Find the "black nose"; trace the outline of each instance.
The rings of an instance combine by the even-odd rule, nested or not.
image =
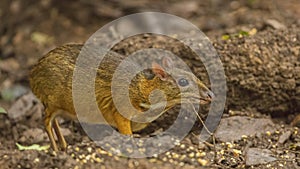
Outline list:
[[[208,98],[211,100],[215,97],[214,93],[211,91],[207,91],[206,93]]]
[[[209,90],[205,91],[203,93],[203,99],[207,101],[207,102],[211,102],[212,100],[215,96],[213,92]]]

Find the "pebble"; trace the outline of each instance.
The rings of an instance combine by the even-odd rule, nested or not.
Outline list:
[[[197,152],[196,155],[196,157],[202,157],[206,156],[206,153],[204,152]]]
[[[208,161],[204,159],[199,158],[198,160],[197,158],[198,163],[202,166],[206,166],[208,163]]]
[[[195,155],[194,151],[193,153],[192,151],[188,156],[191,158],[193,158]]]
[[[103,150],[99,148],[100,149],[95,150],[98,152],[96,153],[103,154],[108,154],[108,152]]]
[[[242,135],[241,138],[243,139],[247,139],[249,137],[246,135]]]
[[[88,147],[87,150],[90,154],[92,152],[92,148],[90,147]]]
[[[180,146],[180,140],[176,139],[174,143],[174,144],[178,146],[179,144]]]
[[[180,148],[184,149],[186,147],[185,144],[181,144],[180,147]]]
[[[40,161],[39,158],[35,158],[34,161],[34,163],[38,163]]]
[[[57,154],[54,150],[53,152],[52,150],[51,155],[56,156],[57,156]]]
[[[238,157],[242,154],[241,150],[233,149],[232,152],[234,156],[234,157]]]
[[[184,162],[180,162],[178,165],[182,167],[183,165],[184,167]]]
[[[153,158],[149,159],[149,163],[150,162],[154,163],[157,162],[157,159]]]
[[[285,132],[281,135],[280,136],[278,140],[278,143],[282,144],[286,142],[290,137],[292,134],[292,132],[290,131],[286,131],[288,132]]]
[[[166,159],[168,158],[164,157],[163,156],[162,161],[166,162],[168,160]]]
[[[129,153],[132,153],[133,151],[133,149],[129,148],[128,148],[125,150]]]
[[[234,117],[225,118],[221,119],[221,121],[215,133],[215,137],[219,140],[225,142],[229,142],[236,141],[242,139],[242,136],[247,135],[247,136],[263,134],[264,133],[270,133],[275,131],[274,124],[271,119],[261,118],[255,118],[240,116],[232,116]]]
[[[173,155],[172,153],[172,157],[175,159],[178,159],[179,157],[179,155],[175,153]]]
[[[102,163],[103,161],[101,158],[97,157],[94,159],[97,163]]]
[[[184,154],[180,156],[180,161],[184,160],[187,156]]]
[[[89,161],[91,159],[91,155],[88,155],[84,158]]]
[[[191,150],[194,150],[194,147],[193,146],[189,146],[190,151]]]
[[[234,147],[232,143],[228,142],[226,142],[227,147],[229,148],[233,148]]]
[[[254,165],[269,163],[270,162],[275,161],[278,159],[274,157],[273,158],[273,154],[270,150],[266,149],[254,148],[249,148],[246,153],[246,156],[245,161],[247,166]]]

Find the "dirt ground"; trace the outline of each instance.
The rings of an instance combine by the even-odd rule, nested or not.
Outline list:
[[[210,138],[207,142],[199,143],[198,137],[202,124],[197,121],[190,133],[172,149],[164,153],[143,159],[132,159],[111,154],[90,141],[78,123],[65,120],[61,120],[63,132],[69,145],[67,152],[54,152],[50,149],[42,150],[20,150],[16,143],[26,147],[36,144],[43,146],[49,145],[49,140],[43,126],[43,108],[30,91],[28,76],[28,71],[38,60],[41,56],[57,46],[70,42],[83,43],[97,30],[102,26],[122,16],[138,12],[151,11],[165,12],[185,18],[197,26],[214,42],[225,40],[229,35],[238,37],[244,32],[257,31],[250,37],[256,39],[263,39],[254,36],[269,34],[259,32],[267,32],[271,30],[289,29],[292,27],[297,30],[299,39],[300,11],[300,4],[298,0],[249,0],[235,1],[225,0],[199,1],[195,0],[181,1],[176,0],[154,1],[143,0],[139,1],[104,1],[100,0],[74,1],[43,0],[39,1],[6,0],[0,2],[0,107],[6,109],[9,113],[0,113],[0,168],[140,168],[263,168],[300,168],[300,129],[289,124],[294,115],[273,119],[269,114],[265,114],[255,111],[248,107],[233,110],[229,108],[224,114],[219,128],[223,128],[215,133],[216,140]],[[177,110],[173,109],[136,135],[146,136],[167,128]],[[177,142],[172,138],[166,137],[165,142]],[[287,55],[297,55],[297,52],[287,51]],[[114,145],[113,140],[109,144]]]

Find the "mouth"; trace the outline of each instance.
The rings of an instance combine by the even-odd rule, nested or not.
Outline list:
[[[215,96],[214,93],[209,90],[207,91],[202,93],[202,97],[200,97],[200,98],[199,101],[200,99],[200,104],[207,104],[211,102]]]
[[[200,104],[204,105],[210,103],[211,103],[212,99],[210,98],[200,98],[199,101],[200,99]]]

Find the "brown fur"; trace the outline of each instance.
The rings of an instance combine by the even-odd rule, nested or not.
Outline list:
[[[56,117],[61,116],[76,119],[76,113],[73,105],[72,92],[72,78],[76,60],[83,45],[75,44],[67,44],[51,51],[42,58],[39,61],[33,68],[30,73],[30,85],[34,94],[41,100],[45,107],[45,126],[53,148],[54,150],[58,150],[52,128],[57,136],[61,149],[65,149],[67,145],[62,134],[61,134]],[[95,92],[98,105],[107,123],[117,128],[120,133],[132,135],[132,131],[137,131],[146,127],[149,123],[140,123],[132,122],[128,119],[124,117],[118,112],[113,103],[111,92],[111,83],[114,71],[118,65],[124,58],[124,56],[112,53],[109,53],[102,61],[97,72],[97,76],[95,82]],[[181,97],[179,88],[176,84],[176,79],[174,79],[158,64],[154,64],[152,72],[156,75],[152,78],[146,78],[145,74],[141,72],[133,79],[130,85],[129,90],[130,97],[132,104],[140,113],[147,109],[140,104],[150,104],[148,98],[150,93],[155,89],[159,89],[165,92],[168,101],[173,101],[168,104],[166,109],[168,109],[179,103]],[[189,73],[179,69],[177,71],[184,76],[189,76],[198,86],[202,100],[210,100],[209,91],[201,81]],[[200,97],[198,101],[200,102]]]

